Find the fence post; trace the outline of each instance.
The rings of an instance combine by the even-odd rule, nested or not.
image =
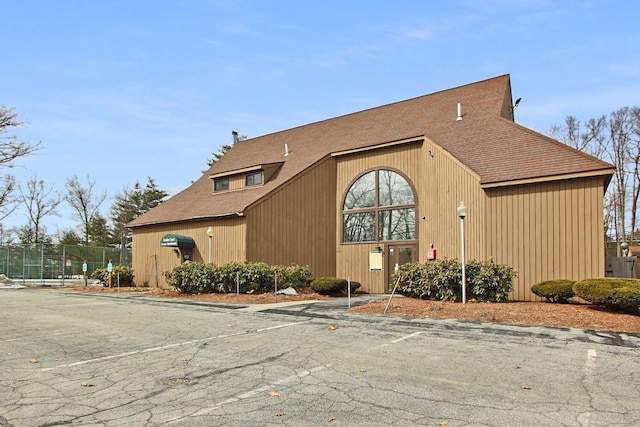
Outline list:
[[[62,286],[64,286],[65,282],[65,277],[66,255],[66,248],[63,244],[62,263]]]

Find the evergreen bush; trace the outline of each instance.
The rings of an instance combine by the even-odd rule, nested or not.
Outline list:
[[[356,281],[351,281],[350,284],[350,290],[352,294],[356,292],[361,286],[361,283]],[[348,282],[348,286],[347,289],[348,291],[349,284]]]
[[[554,303],[565,303],[575,295],[573,288],[575,281],[571,280],[560,279],[556,280],[552,280],[539,282],[531,286],[531,291],[536,295],[545,298],[547,302]]]
[[[596,279],[589,279],[576,282],[573,286],[573,290],[577,296],[593,304],[606,306],[621,311],[637,313],[640,311],[640,279],[610,278],[598,278]]]
[[[348,284],[347,280],[338,278],[330,277],[323,277],[312,280],[310,284],[311,289],[320,294],[327,295],[333,295],[341,293],[347,289]]]

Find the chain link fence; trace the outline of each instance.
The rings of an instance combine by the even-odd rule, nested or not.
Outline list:
[[[94,247],[65,245],[32,244],[34,245],[0,246],[0,273],[14,281],[30,282],[39,281],[43,284],[47,281],[65,282],[70,279],[83,279],[83,262],[87,263],[87,274],[89,278],[94,270],[98,268],[106,268],[110,259],[114,265],[121,265],[131,267],[131,249],[122,249],[107,247]]]

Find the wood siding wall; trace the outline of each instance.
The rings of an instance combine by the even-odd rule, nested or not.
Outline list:
[[[477,176],[436,145],[426,141],[409,143],[386,148],[345,155],[338,158],[337,170],[336,213],[336,238],[338,250],[336,256],[337,276],[361,282],[363,291],[383,294],[388,260],[383,260],[383,272],[369,271],[369,252],[376,247],[376,243],[354,244],[342,244],[342,204],[345,193],[354,179],[365,171],[374,168],[389,168],[399,171],[406,176],[414,187],[418,203],[416,217],[418,255],[416,261],[425,262],[427,250],[432,243],[438,252],[438,257],[459,258],[461,253],[460,220],[455,211],[462,200],[469,207],[469,215],[465,223],[468,230],[476,230],[472,233],[467,233],[466,246],[467,258],[482,258],[484,254],[484,208],[485,198]]]
[[[247,219],[247,259],[254,261],[261,261],[270,264],[291,264],[308,265],[316,277],[335,276],[335,253],[336,243],[334,231],[336,227],[335,218],[336,207],[335,196],[336,163],[334,158],[328,158],[303,173],[278,191],[273,192],[268,198],[245,211]]]
[[[237,175],[233,175],[229,177],[229,189],[232,190],[240,189],[245,187],[245,175],[243,174],[239,174]]]
[[[604,276],[604,236],[603,205],[604,185],[602,177],[595,177],[516,186],[487,189],[487,212],[486,235],[492,237],[486,240],[486,254],[498,263],[510,265],[519,271],[511,297],[514,300],[536,300],[530,290],[531,285],[539,281],[555,279],[581,279]]]
[[[137,286],[168,287],[162,273],[180,264],[180,256],[174,253],[173,248],[160,246],[160,241],[165,234],[180,234],[192,237],[197,244],[192,250],[192,260],[199,262],[208,262],[209,238],[206,232],[209,226],[213,226],[212,251],[212,262],[219,265],[234,261],[241,261],[246,259],[245,246],[246,233],[245,218],[239,217],[231,217],[203,221],[167,224],[154,226],[136,227],[133,233],[133,244],[132,265],[135,275],[134,280]]]

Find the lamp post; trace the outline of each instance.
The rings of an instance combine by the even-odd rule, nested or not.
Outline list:
[[[468,210],[464,202],[461,202],[457,209],[457,213],[460,218],[461,222],[461,253],[462,275],[462,304],[466,303],[466,276],[465,253],[465,235],[464,220],[468,213]]]
[[[213,227],[211,226],[209,226],[206,231],[208,236],[209,245],[208,246],[208,263],[211,263],[212,261],[212,245],[213,231]]]
[[[629,244],[625,241],[623,241],[620,245],[620,247],[622,250],[623,257],[627,257],[628,256]]]

